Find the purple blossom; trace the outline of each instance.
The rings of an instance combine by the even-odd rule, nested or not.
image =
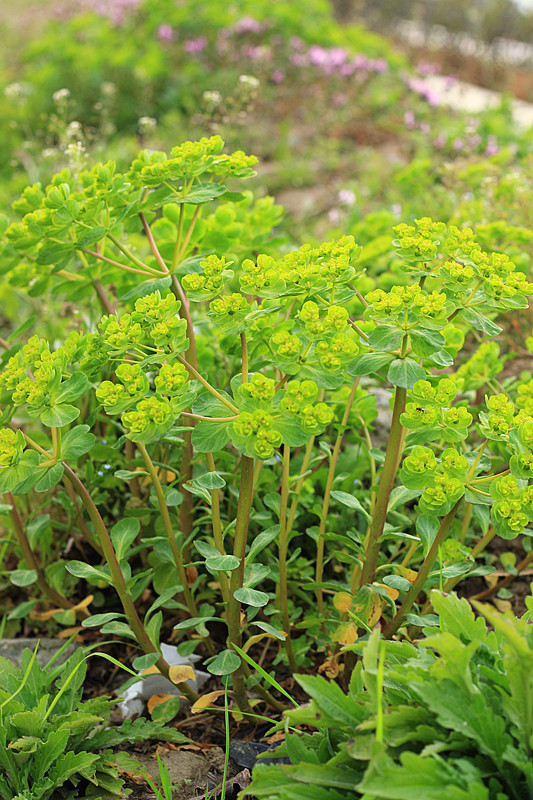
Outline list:
[[[431,75],[435,75],[440,73],[440,67],[438,63],[432,62],[419,62],[417,66],[417,70],[420,75],[425,76]]]
[[[410,79],[407,83],[408,88],[426,100],[431,107],[439,106],[441,101],[439,95],[423,80],[414,78],[416,79]]]
[[[285,78],[285,73],[282,69],[277,69],[272,73],[271,78],[272,81],[277,84],[282,83]]]
[[[233,29],[235,33],[239,34],[248,32],[255,33],[260,33],[265,30],[265,25],[254,18],[250,16],[245,16],[239,20],[233,25]]]
[[[404,124],[405,124],[407,128],[412,129],[416,127],[415,114],[411,111],[407,111],[404,115]]]
[[[204,50],[207,46],[208,42],[206,36],[201,36],[194,39],[185,41],[184,48],[188,54],[195,54],[200,52]]]
[[[424,134],[429,134],[430,130],[430,124],[427,122],[422,122],[420,125],[420,131]]]
[[[172,41],[174,38],[174,32],[171,26],[165,23],[161,24],[157,30],[157,38],[162,41]]]
[[[497,137],[493,135],[489,135],[487,141],[487,146],[485,152],[488,157],[495,155],[499,152],[499,147],[497,141]]]
[[[447,140],[447,137],[443,134],[439,134],[439,135],[434,141],[434,146],[438,148],[438,149],[442,149],[445,145]]]

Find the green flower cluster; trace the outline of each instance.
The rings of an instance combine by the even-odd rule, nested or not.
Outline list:
[[[19,462],[25,447],[25,441],[23,433],[19,430],[15,431],[9,428],[2,428],[0,431],[0,467],[10,467]]]
[[[281,445],[283,440],[281,432],[276,429],[274,416],[262,409],[258,409],[252,412],[242,412],[232,426],[233,432],[232,438],[234,443],[252,457],[267,459],[273,456],[275,449]]]
[[[248,172],[258,160],[253,156],[247,156],[241,151],[228,155],[221,154],[224,144],[222,138],[217,135],[209,138],[205,137],[196,142],[189,141],[173,148],[169,159],[158,159],[142,166],[138,173],[142,185],[152,187],[168,181],[182,180],[187,178],[198,177],[207,172],[211,172],[217,175],[241,177]]]
[[[160,349],[170,348],[175,352],[181,352],[187,349],[188,344],[186,320],[180,319],[177,315],[182,304],[170,293],[163,297],[157,291],[138,299],[135,303],[133,312],[122,314],[120,318],[114,315],[104,316],[99,324],[104,350],[113,357],[119,357],[139,348]]]
[[[62,346],[51,352],[46,341],[36,336],[31,337],[27,344],[13,356],[9,360],[0,374],[0,387],[2,404],[6,406],[4,420],[10,418],[17,407],[27,405],[27,411],[30,416],[39,418],[47,427],[62,427],[77,418],[79,410],[71,403],[76,400],[87,390],[89,384],[85,375],[74,366],[83,350],[84,339],[78,333],[72,332]]]
[[[219,295],[223,291],[225,280],[233,277],[233,271],[228,268],[232,262],[226,262],[225,258],[213,254],[200,261],[200,266],[204,273],[191,273],[182,277],[182,284],[184,288],[188,293],[191,300],[196,301],[210,300]]]
[[[498,535],[505,539],[512,539],[522,532],[533,518],[533,486],[525,485],[525,481],[519,480],[513,475],[506,475],[496,479],[491,483],[490,494],[495,501],[491,509],[491,518]]]
[[[404,460],[400,473],[400,479],[405,486],[410,489],[424,489],[419,502],[419,508],[421,512],[439,515],[444,515],[448,513],[456,502],[462,497],[465,491],[465,483],[469,469],[469,463],[465,457],[452,448],[444,450],[438,463],[433,451],[429,448],[422,446],[415,446],[410,453]]]
[[[217,298],[209,304],[210,311],[210,315],[223,332],[228,333],[239,333],[244,330],[246,317],[250,313],[251,308],[245,297],[237,292]]]
[[[267,255],[259,254],[255,262],[250,259],[244,259],[241,266],[242,270],[239,279],[241,290],[247,294],[270,298],[276,297],[284,293],[285,289],[285,282],[280,276],[275,259]]]
[[[402,425],[409,430],[422,431],[425,441],[443,440],[450,443],[466,439],[473,417],[464,406],[451,406],[457,392],[456,384],[449,378],[421,380],[414,383],[411,395],[412,400],[406,403],[405,409],[400,418]]]

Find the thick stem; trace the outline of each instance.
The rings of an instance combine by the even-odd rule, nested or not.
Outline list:
[[[113,315],[115,312],[114,306],[106,292],[104,287],[99,279],[94,279],[92,283],[98,298],[101,304],[104,311],[109,315]]]
[[[336,439],[330,461],[323,502],[318,536],[317,549],[317,555],[315,579],[317,583],[321,583],[323,576],[324,555],[325,545],[324,538],[325,534],[333,484],[335,476],[336,467],[344,434],[355,398],[359,382],[359,377],[354,382],[342,417],[340,430]],[[317,588],[317,601],[318,613],[320,617],[324,617],[324,604],[322,587]]]
[[[297,671],[297,666],[292,644],[290,630],[290,622],[288,606],[287,566],[288,538],[287,514],[290,471],[290,447],[284,444],[283,453],[283,468],[280,501],[279,521],[280,525],[278,550],[279,556],[279,602],[281,613],[283,629],[286,635],[285,644],[289,665],[293,673]]]
[[[24,525],[17,508],[13,494],[10,492],[5,494],[5,500],[11,507],[11,516],[18,544],[28,568],[35,571],[37,576],[37,585],[50,602],[59,607],[66,610],[73,608],[73,604],[58,592],[49,584],[41,570],[26,534]],[[85,608],[83,613],[88,617],[89,614]]]
[[[416,578],[396,614],[389,624],[385,626],[383,633],[384,638],[390,638],[398,629],[402,624],[406,616],[416,601],[419,594],[422,590],[430,572],[438,556],[440,546],[445,541],[462,500],[461,497],[448,514],[442,520],[439,529]]]
[[[234,643],[240,647],[242,642],[241,633],[241,604],[234,596],[235,591],[243,586],[244,574],[244,566],[249,520],[253,499],[254,459],[246,456],[242,456],[239,497],[238,503],[234,543],[234,555],[240,559],[240,566],[231,572],[229,605],[228,610],[228,643],[230,647]],[[244,682],[244,671],[242,665],[233,675],[233,680],[235,696],[238,706],[241,711],[250,709]]]
[[[247,346],[246,332],[242,332],[240,335],[241,342],[242,358],[242,382],[244,383],[248,382],[249,378],[248,344]]]
[[[141,220],[145,234],[147,237],[150,247],[155,258],[164,273],[168,273],[169,270],[159,251],[151,230],[149,225],[144,214],[141,212],[139,216]]]
[[[86,488],[70,467],[65,462],[64,465],[66,474],[83,503],[94,525],[112,577],[114,587],[118,594],[129,625],[141,649],[147,654],[160,651],[149,637],[144,626],[139,617],[126,585],[125,579],[115,554],[114,548],[106,526],[95,504]],[[198,698],[198,694],[185,683],[178,683],[177,686],[184,695],[193,702]],[[169,665],[161,655],[155,664],[161,673],[170,681]]]
[[[63,482],[66,491],[72,503],[75,510],[76,518],[83,539],[101,556],[103,556],[103,552],[99,543],[94,537],[83,518],[82,514],[78,505],[78,499],[71,483],[64,477]]]
[[[170,515],[160,480],[154,465],[143,443],[137,441],[137,446],[142,456],[151,479],[156,495],[167,539],[169,543],[178,575],[183,588],[183,598],[189,611],[193,617],[198,616],[197,609],[188,586],[188,581],[183,561],[182,555],[175,536]]]
[[[372,522],[368,531],[365,542],[365,559],[361,573],[360,586],[373,582],[377,566],[380,547],[380,540],[385,524],[390,494],[395,480],[402,443],[402,426],[400,422],[400,417],[404,410],[406,398],[406,389],[396,387],[392,420],[383,468],[381,474]]]
[[[179,311],[180,317],[186,320],[187,324],[187,335],[189,343],[189,347],[185,354],[185,360],[195,368],[197,368],[197,354],[194,329],[190,309],[189,301],[176,275],[172,275],[171,290],[174,294],[181,304]]]

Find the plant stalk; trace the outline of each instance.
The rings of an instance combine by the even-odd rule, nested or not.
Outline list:
[[[419,594],[422,590],[430,572],[438,556],[439,548],[445,540],[461,503],[463,498],[460,498],[449,512],[442,520],[439,529],[416,578],[396,614],[389,624],[385,626],[383,633],[384,638],[390,638],[398,629],[402,624],[404,619],[416,601]]]

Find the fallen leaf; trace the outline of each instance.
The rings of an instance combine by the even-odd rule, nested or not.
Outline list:
[[[337,627],[332,636],[332,639],[342,645],[351,645],[358,639],[357,626],[352,620],[351,622],[342,623]]]
[[[57,633],[57,638],[62,639],[66,639],[76,633],[77,634],[81,632],[86,632],[87,629],[80,626],[76,627],[72,627],[64,629]],[[83,638],[79,636],[76,636],[76,641],[83,641]]]
[[[171,681],[175,684],[182,683],[188,680],[194,681],[196,678],[196,674],[193,668],[189,665],[172,665],[169,669],[169,676]]]
[[[216,700],[225,694],[225,690],[217,690],[201,696],[202,697],[198,698],[191,707],[191,713],[196,714],[200,713],[209,707],[211,707]]]
[[[147,708],[149,713],[152,714],[154,708],[170,699],[176,696],[172,694],[153,694],[149,699],[147,703]]]

